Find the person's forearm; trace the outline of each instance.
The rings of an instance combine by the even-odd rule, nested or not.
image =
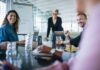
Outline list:
[[[25,45],[25,42],[21,41],[17,41],[16,44],[17,45]]]
[[[2,49],[6,50],[7,48],[7,42],[3,42],[1,43],[0,44],[0,49]]]
[[[16,45],[20,45],[20,42],[18,41],[17,40]]]

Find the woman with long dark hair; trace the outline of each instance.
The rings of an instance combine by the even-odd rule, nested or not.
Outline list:
[[[19,16],[15,10],[10,10],[6,15],[4,19],[3,23],[0,29],[0,35],[1,33],[0,38],[0,42],[11,41],[18,41],[18,37],[17,34],[18,28]]]
[[[4,43],[11,42],[15,42],[20,45],[20,44],[24,44],[25,41],[24,40],[22,41],[18,41],[18,35],[17,35],[19,23],[19,19],[20,19],[18,14],[15,10],[12,10],[8,11],[8,12],[5,17],[4,20],[0,29],[0,44],[6,42]]]

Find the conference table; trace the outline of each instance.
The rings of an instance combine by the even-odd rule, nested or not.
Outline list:
[[[16,67],[20,69],[21,70],[34,70],[34,69],[42,67],[47,66],[53,63],[55,60],[54,60],[52,55],[50,54],[45,55],[47,54],[43,55],[44,54],[39,55],[41,54],[37,54],[35,53],[34,55],[33,50],[35,49],[31,50],[25,50],[25,46],[18,46],[17,51],[17,56],[16,57],[12,56],[11,56],[8,58],[6,58],[6,61],[10,62],[12,64]],[[51,44],[51,42],[44,42],[45,45],[49,44],[48,45],[49,47]],[[35,47],[36,49],[36,46]],[[37,47],[38,47],[38,46],[37,45]]]
[[[34,54],[33,55],[33,51],[25,51],[25,47],[23,46],[18,46],[17,52],[18,50],[18,52],[16,57],[10,57],[8,61],[8,58],[7,61],[14,65],[14,66],[19,68],[21,70],[34,70],[34,69],[47,66],[53,63],[57,60],[61,61],[62,63],[63,59],[62,58],[56,59],[55,59],[53,55],[47,54],[49,55],[42,55],[38,54],[40,55]],[[51,46],[51,43],[49,42],[44,42],[45,45]]]
[[[15,61],[15,62],[18,61],[17,64],[15,64],[12,62],[12,64],[14,64],[16,67],[20,68],[20,70],[34,70],[35,68],[40,68],[41,67],[47,66],[53,63],[53,61],[52,61],[52,56],[46,56],[46,57],[48,57],[48,59],[43,59],[42,57],[45,57],[45,56],[42,56],[42,55],[35,55],[35,54],[34,55],[32,51],[26,51],[24,50],[24,47],[20,47],[18,48],[18,55],[19,55]],[[17,65],[17,64],[19,64]]]

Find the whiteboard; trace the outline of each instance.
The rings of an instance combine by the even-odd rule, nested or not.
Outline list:
[[[33,20],[34,22],[33,17],[32,10],[33,12],[33,5],[31,4],[18,3],[14,3],[13,5],[13,9],[17,11],[19,15],[20,18],[19,27],[18,33],[31,33],[29,32],[33,33],[33,27],[34,23]]]

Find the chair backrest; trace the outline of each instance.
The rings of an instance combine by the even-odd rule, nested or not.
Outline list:
[[[55,30],[54,35],[59,36],[60,36],[64,35],[64,31],[56,31]]]

